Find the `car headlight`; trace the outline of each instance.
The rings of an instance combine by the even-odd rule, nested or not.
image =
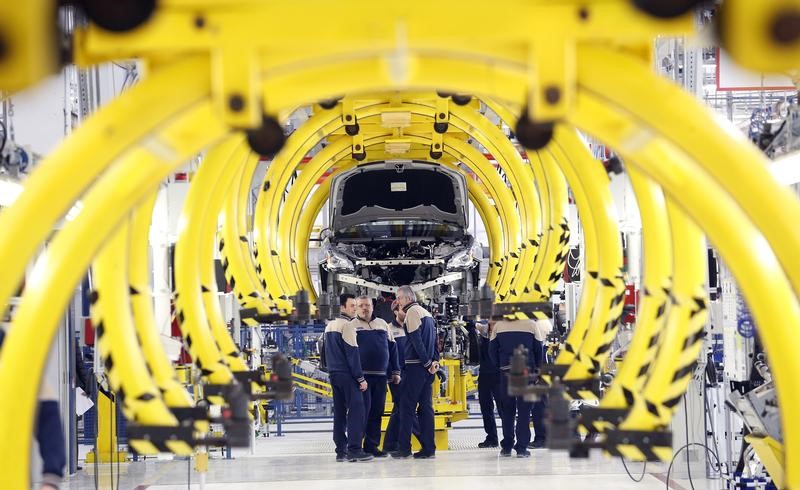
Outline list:
[[[331,271],[338,271],[342,270],[349,271],[354,271],[354,266],[352,261],[348,259],[345,255],[337,252],[329,251],[327,254],[327,269]]]
[[[449,270],[454,270],[465,269],[470,268],[473,264],[473,258],[472,254],[470,250],[466,250],[456,254],[447,261],[446,268]]]

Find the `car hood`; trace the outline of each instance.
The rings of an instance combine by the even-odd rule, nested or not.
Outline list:
[[[435,163],[406,160],[397,160],[367,163],[334,178],[331,185],[331,211],[330,222],[333,233],[360,224],[386,220],[401,221],[421,220],[450,224],[464,229],[468,226],[466,182],[462,174]]]

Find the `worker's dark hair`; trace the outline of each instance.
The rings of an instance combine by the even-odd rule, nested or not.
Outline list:
[[[350,293],[344,293],[339,296],[340,306],[345,306],[347,302],[348,299],[355,299],[355,295]]]

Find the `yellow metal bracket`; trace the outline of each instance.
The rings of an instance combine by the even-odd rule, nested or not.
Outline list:
[[[726,0],[720,8],[719,17],[720,24],[719,29],[723,46],[738,63],[751,69],[767,73],[796,72],[800,67],[800,4],[795,0]]]
[[[240,45],[224,45],[213,52],[212,61],[212,89],[214,93],[219,94],[216,98],[216,106],[226,123],[233,127],[242,128],[254,128],[260,125],[262,117],[257,75],[258,59],[255,52]]]

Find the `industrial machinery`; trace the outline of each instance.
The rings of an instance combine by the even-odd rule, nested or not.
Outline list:
[[[571,401],[598,402],[576,422],[610,453],[631,459],[669,461],[673,456],[669,424],[692,382],[703,347],[708,308],[706,239],[715,245],[735,276],[757,324],[773,377],[781,424],[782,451],[773,451],[790,488],[800,487],[800,403],[795,387],[800,371],[794,342],[800,320],[800,199],[770,176],[766,157],[747,139],[735,137],[691,94],[653,72],[653,39],[662,36],[692,36],[700,30],[692,11],[701,1],[611,0],[444,2],[434,25],[429,1],[379,3],[362,0],[315,2],[312,16],[307,2],[230,0],[131,1],[126,9],[95,8],[99,2],[0,1],[0,89],[15,91],[35,84],[70,60],[82,67],[137,58],[146,76],[99,109],[31,171],[23,192],[0,213],[0,303],[3,307],[26,279],[0,359],[0,488],[27,489],[37,390],[51,342],[72,292],[91,266],[95,281],[91,312],[98,331],[98,354],[127,419],[138,421],[127,442],[139,453],[193,454],[195,446],[217,441],[208,431],[209,405],[222,407],[225,442],[240,444],[247,441],[249,400],[290,396],[288,362],[270,372],[245,363],[220,312],[212,263],[218,253],[244,324],[307,322],[321,310],[308,266],[308,246],[314,219],[331,193],[330,176],[366,163],[399,160],[434,162],[466,176],[466,193],[486,225],[490,268],[477,300],[480,319],[544,319],[569,255],[568,204],[574,199],[585,233],[585,273],[572,327],[554,361],[542,367],[540,387],[528,388],[529,374],[515,368],[519,392],[548,390],[556,422],[565,428]],[[147,239],[156,192],[162,182],[199,153],[204,155],[189,187],[176,239],[174,296],[181,337],[200,377],[193,381],[205,398],[198,404],[186,394],[160,344],[150,297]],[[794,0],[723,0],[714,21],[721,46],[745,67],[775,73],[800,67],[798,8]],[[614,149],[632,184],[642,216],[644,295],[626,356],[609,386],[601,386],[624,307],[625,288],[618,218],[608,195],[608,174],[577,131],[592,135]],[[461,361],[445,359],[451,418],[456,420],[466,381]],[[770,395],[766,388],[739,404],[754,433],[777,440],[769,419],[755,420],[748,411]],[[54,14],[57,8],[80,9],[88,20],[65,28]],[[459,324],[448,322],[452,355],[464,355]],[[27,270],[43,244],[48,243],[48,260],[36,271]],[[418,260],[440,260],[436,255],[414,256],[431,244],[415,243],[407,252]],[[79,202],[82,210],[54,234],[58,222]],[[285,123],[300,112],[308,116],[289,135]],[[262,157],[271,162],[266,172],[256,173]],[[783,146],[792,131],[774,139]]]

